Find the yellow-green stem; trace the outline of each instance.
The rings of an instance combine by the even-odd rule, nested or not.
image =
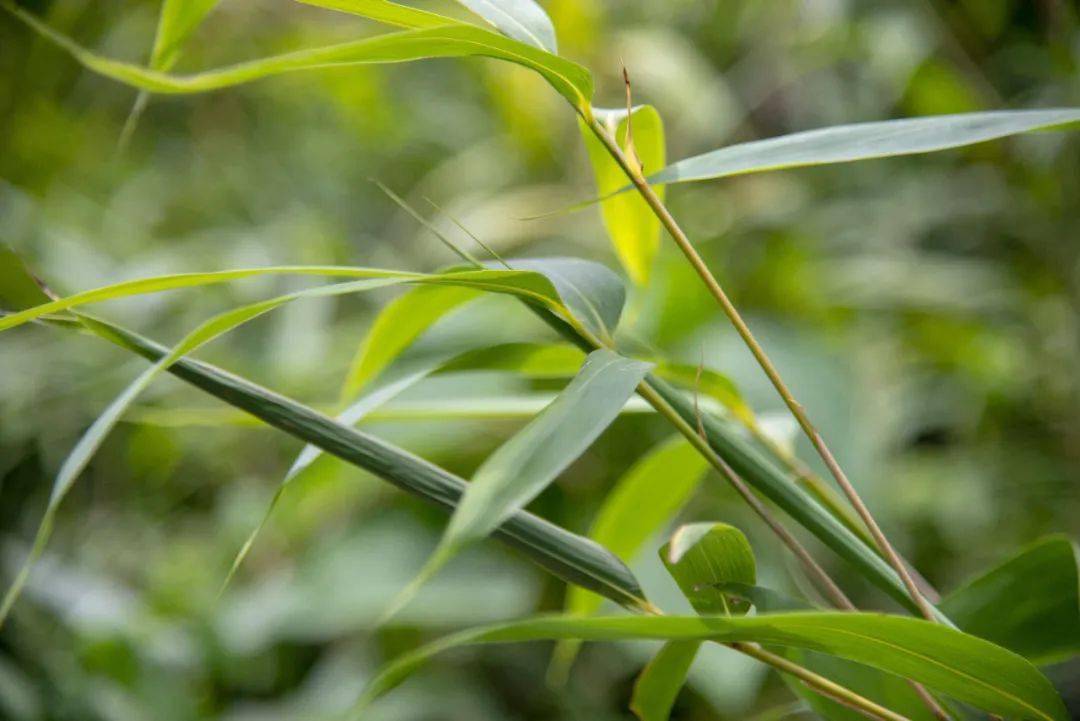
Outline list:
[[[871,535],[884,557],[897,573],[920,613],[930,622],[937,622],[934,610],[919,590],[908,570],[851,483],[802,407],[794,397],[771,360],[757,340],[738,311],[661,199],[656,195],[639,168],[634,167],[617,143],[594,118],[587,118],[589,127],[616,161],[688,260],[743,340],[793,415]]]

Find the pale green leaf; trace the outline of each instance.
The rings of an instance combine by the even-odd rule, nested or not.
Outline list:
[[[167,70],[175,64],[182,46],[198,26],[215,7],[220,0],[163,0],[160,16],[151,57],[151,67],[157,70]]]
[[[510,37],[552,53],[557,53],[557,44],[554,27],[548,15],[535,0],[458,0],[458,2],[490,23],[504,34]]]
[[[1054,108],[945,115],[835,126],[729,146],[679,161],[649,177],[649,183],[660,184],[696,181],[778,169],[838,163],[946,150],[1036,130],[1055,128],[1080,122],[1080,108]]]
[[[620,278],[605,265],[576,258],[556,257],[539,259],[514,259],[509,261],[514,270],[531,271],[544,275],[555,288],[563,303],[584,326],[601,339],[610,339],[617,326],[624,306],[626,295],[625,288]]]
[[[1080,584],[1076,543],[1066,536],[1050,536],[1031,545],[947,596],[942,602],[941,607],[964,631],[987,639],[1012,650],[1039,664],[1058,662],[1075,657],[1080,651]]]
[[[327,67],[404,62],[423,59],[477,56],[488,57],[520,64],[537,72],[580,113],[586,113],[593,90],[591,74],[580,65],[524,43],[472,25],[460,24],[425,27],[327,46],[312,48],[254,60],[188,75],[174,75],[100,56],[82,47],[8,0],[0,0],[0,5],[73,56],[79,62],[90,70],[140,89],[160,93],[192,93],[219,89],[289,72]]]
[[[660,242],[660,226],[658,218],[641,196],[635,193],[616,194],[628,181],[627,176],[583,120],[580,127],[592,166],[598,194],[605,199],[601,202],[601,213],[605,228],[622,265],[633,282],[643,285],[647,283]],[[626,110],[593,110],[597,118],[625,151],[628,146],[627,139],[628,127],[632,127],[633,146],[646,174],[660,172],[666,161],[664,129],[659,113],[651,106],[645,105],[634,108],[628,123]],[[662,200],[665,190],[658,186],[656,192]]]
[[[660,549],[659,554],[662,562],[694,609],[700,614],[733,613],[745,613],[749,606],[741,599],[727,594],[723,589],[728,583],[752,586],[756,583],[756,565],[753,552],[747,539],[739,529],[724,523],[702,522],[682,526],[672,535],[671,540]]]
[[[402,681],[405,677],[434,654],[467,644],[520,642],[542,640],[577,639],[588,641],[639,640],[749,642],[819,651],[914,680],[965,703],[998,715],[1043,721],[1064,721],[1069,717],[1059,696],[1047,679],[1024,658],[984,640],[947,627],[919,619],[871,613],[837,612],[813,612],[748,616],[630,616],[587,618],[561,616],[536,618],[467,630],[405,654],[385,669],[369,685],[359,704],[360,709]]]
[[[634,686],[630,708],[641,721],[667,721],[679,691],[685,683],[686,677],[701,644],[701,641],[672,641],[665,644],[649,662],[638,677]]]

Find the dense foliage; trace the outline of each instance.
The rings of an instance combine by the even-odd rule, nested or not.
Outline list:
[[[620,3],[466,0],[410,6],[379,0],[280,2],[0,3],[0,372],[4,598],[0,607],[0,715],[15,718],[620,718],[777,718],[810,712],[829,719],[1068,718],[1080,705],[1075,418],[1077,402],[1080,152],[1080,16],[1061,3]]]

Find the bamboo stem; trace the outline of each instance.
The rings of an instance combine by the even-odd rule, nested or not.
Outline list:
[[[737,331],[793,415],[871,535],[884,557],[897,573],[919,611],[927,620],[938,622],[934,610],[919,590],[908,570],[842,469],[801,405],[794,397],[769,357],[685,233],[649,184],[639,168],[634,167],[618,144],[595,118],[588,117],[586,123],[616,161],[671,236]]]

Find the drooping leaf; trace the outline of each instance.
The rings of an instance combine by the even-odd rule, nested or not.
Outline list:
[[[598,194],[605,199],[601,202],[601,215],[609,237],[622,264],[632,281],[642,285],[647,284],[660,241],[660,221],[642,197],[635,193],[613,194],[627,184],[627,176],[586,124],[582,120],[580,127],[592,166]],[[625,151],[628,146],[628,128],[632,128],[633,147],[646,175],[659,172],[666,163],[665,142],[663,124],[659,114],[652,106],[645,105],[634,108],[628,123],[626,110],[594,110],[594,114]],[[664,189],[660,186],[655,192],[663,199]]]
[[[0,331],[15,327],[46,314],[55,313],[102,301],[175,289],[217,284],[263,275],[306,275],[366,279],[388,278],[411,283],[455,286],[519,296],[542,306],[559,309],[562,303],[553,285],[541,274],[524,271],[478,270],[430,274],[345,266],[272,266],[200,273],[188,273],[165,275],[126,281],[78,293],[22,310],[0,319]]]
[[[477,471],[453,514],[441,540],[422,570],[391,605],[384,618],[391,616],[407,602],[423,584],[464,547],[487,536],[510,514],[528,504],[580,455],[618,415],[650,368],[650,364],[629,359],[607,350],[597,350],[590,354],[572,382],[524,428],[489,456]]]
[[[436,653],[467,644],[520,642],[537,640],[580,639],[587,641],[639,640],[751,642],[819,651],[911,679],[959,700],[998,715],[1043,721],[1064,721],[1068,716],[1062,701],[1048,680],[1024,658],[984,640],[922,619],[871,613],[812,612],[750,616],[632,616],[583,618],[566,616],[540,617],[463,631],[404,655],[381,672],[369,685],[359,704],[360,709],[401,682],[412,671]]]
[[[361,389],[381,372],[424,332],[448,313],[479,296],[479,292],[471,288],[447,286],[418,286],[400,296],[382,309],[362,343],[348,370],[342,391],[342,398],[346,400],[354,398]]]
[[[623,284],[619,277],[604,265],[576,258],[556,257],[539,259],[515,259],[508,261],[515,270],[535,272],[545,276],[557,290],[559,296],[575,317],[595,335],[601,339],[610,338],[618,324],[624,306],[626,294]]]
[[[933,152],[964,146],[1037,130],[1062,127],[1080,121],[1080,108],[1053,108],[1026,110],[981,112],[852,124],[823,128],[729,146],[679,161],[649,177],[650,183],[663,184],[704,180],[755,172]]]
[[[211,365],[188,358],[182,358],[167,368],[169,373],[287,433],[361,468],[422,499],[449,510],[457,505],[467,485],[461,478],[387,442],[344,425],[306,406]],[[618,558],[594,542],[565,530],[525,511],[512,512],[493,534],[548,571],[568,582],[583,585],[627,607],[644,609],[649,606],[634,576]],[[131,331],[96,318],[80,316],[83,325],[97,336],[155,362],[167,355],[168,349]]]
[[[458,2],[490,23],[504,34],[510,37],[552,53],[557,53],[557,44],[554,27],[547,13],[533,0],[458,0]]]
[[[942,602],[941,607],[964,631],[994,642],[1026,657],[1036,664],[1053,663],[1075,657],[1080,651],[1080,584],[1076,543],[1064,536],[1050,536],[1031,545],[947,596]]]
[[[649,662],[638,677],[634,686],[630,707],[640,721],[667,721],[679,691],[685,683],[688,672],[701,645],[701,641],[672,641],[665,644]]]
[[[12,606],[17,600],[35,564],[42,554],[50,536],[56,512],[74,483],[103,443],[108,434],[135,400],[163,370],[180,358],[237,327],[284,304],[306,297],[322,297],[360,292],[401,282],[402,279],[383,278],[357,281],[303,290],[241,307],[222,313],[208,320],[186,335],[170,352],[141,374],[118,395],[85,432],[62,464],[54,481],[52,492],[29,554],[0,603],[0,626],[4,623]]]
[[[327,46],[307,49],[240,63],[230,66],[188,75],[174,75],[100,56],[84,48],[8,0],[0,0],[0,5],[41,34],[68,52],[77,61],[94,72],[144,90],[160,93],[190,93],[214,90],[288,72],[325,67],[404,62],[432,58],[480,56],[512,62],[529,68],[538,73],[580,113],[586,113],[593,90],[591,74],[582,66],[532,46],[473,25],[459,24],[426,27]]]
[[[724,523],[703,522],[681,526],[659,552],[661,561],[694,609],[700,614],[740,614],[748,611],[749,605],[740,598],[728,595],[724,589],[727,584],[738,584],[752,586],[756,583],[756,562],[749,542],[739,529]]]

